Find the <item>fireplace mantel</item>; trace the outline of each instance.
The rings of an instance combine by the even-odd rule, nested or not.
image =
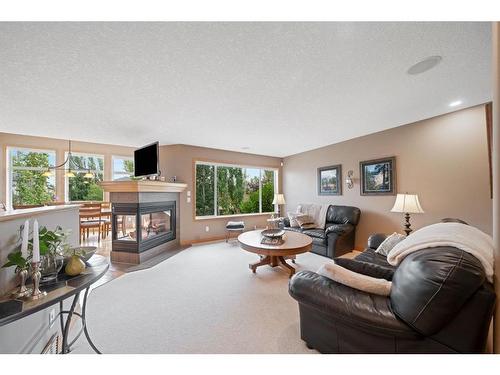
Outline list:
[[[144,180],[136,180],[134,181],[104,181],[100,183],[105,192],[115,193],[140,192],[169,192],[178,193],[182,192],[187,188],[187,184],[183,183],[174,183],[158,181]]]

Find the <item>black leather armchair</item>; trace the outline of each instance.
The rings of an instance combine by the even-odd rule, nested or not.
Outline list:
[[[289,218],[285,218],[282,227],[286,230],[300,232],[309,235],[312,239],[312,252],[332,258],[342,255],[353,250],[355,245],[355,237],[356,227],[359,221],[361,212],[358,207],[330,205],[326,213],[325,228],[308,229],[304,229],[290,227]]]
[[[381,263],[381,267],[393,271],[391,293],[389,297],[373,295],[345,286],[311,271],[300,271],[290,280],[289,293],[299,304],[301,336],[308,346],[324,353],[480,353],[484,351],[496,297],[491,284],[486,281],[484,270],[478,259],[466,252],[453,247],[439,247],[417,251],[407,256],[397,268]],[[373,246],[380,238],[373,237],[370,242]],[[363,261],[379,254],[370,254]]]

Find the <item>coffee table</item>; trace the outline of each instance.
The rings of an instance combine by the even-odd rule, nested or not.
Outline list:
[[[262,237],[261,230],[255,230],[242,233],[237,237],[242,249],[263,256],[259,262],[249,264],[249,268],[255,273],[257,268],[264,265],[268,265],[272,267],[280,266],[289,272],[289,278],[295,273],[295,268],[290,265],[286,262],[285,257],[292,256],[310,251],[312,247],[312,239],[308,236],[297,232],[287,231],[283,237],[284,243],[280,245],[266,245],[261,243]]]

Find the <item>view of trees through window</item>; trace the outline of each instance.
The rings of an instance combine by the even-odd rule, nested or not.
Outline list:
[[[27,205],[42,204],[55,200],[55,176],[46,177],[42,175],[50,165],[54,165],[55,157],[55,152],[51,151],[43,151],[19,149],[9,149],[10,168],[11,174],[10,192],[12,205]]]
[[[130,180],[134,175],[134,163],[133,159],[121,157],[113,156],[113,180]]]
[[[274,207],[272,203],[274,195],[275,171],[258,168],[249,168],[233,166],[196,163],[196,216],[217,216],[266,212],[270,212],[274,211]]]
[[[69,165],[76,177],[67,177],[69,190],[68,193],[68,199],[71,201],[103,201],[103,191],[99,184],[99,182],[103,181],[104,160],[101,156],[73,154],[72,155]],[[86,178],[85,174],[89,172],[93,174],[93,178]]]

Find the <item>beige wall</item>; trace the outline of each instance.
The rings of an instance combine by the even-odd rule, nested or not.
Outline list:
[[[180,212],[181,220],[181,244],[220,238],[225,235],[225,225],[228,220],[244,220],[247,230],[255,226],[262,227],[266,225],[269,215],[261,215],[230,218],[222,218],[195,220],[194,215],[194,197],[195,193],[193,184],[194,174],[193,165],[196,160],[228,163],[254,166],[278,168],[278,179],[279,191],[281,191],[281,159],[277,158],[199,147],[183,145],[160,146],[160,168],[167,181],[171,181],[172,176],[177,176],[177,181],[188,183],[188,189],[181,194]],[[187,191],[191,191],[191,202],[187,203]],[[205,226],[209,226],[209,232],[205,231]]]
[[[294,210],[298,203],[326,203],[357,206],[362,210],[361,220],[357,230],[356,248],[364,248],[369,233],[402,231],[403,214],[389,213],[395,200],[395,196],[360,196],[359,162],[387,156],[396,156],[398,192],[409,192],[418,194],[425,213],[412,215],[412,225],[414,229],[436,222],[445,217],[459,217],[488,233],[492,234],[492,209],[490,196],[485,116],[484,105],[475,107],[343,142],[284,158],[284,169],[283,188],[287,204],[287,211]],[[317,196],[317,168],[334,164],[342,164],[343,184],[343,196]],[[348,189],[344,181],[348,170],[354,170],[355,184],[354,189]]]
[[[7,198],[6,182],[7,172],[6,157],[7,147],[22,147],[56,151],[56,164],[64,162],[65,154],[68,150],[68,141],[60,139],[28,136],[5,133],[0,133],[0,148],[2,151],[0,157],[0,166],[1,170],[0,181],[0,201],[6,202]],[[133,156],[134,147],[114,146],[114,145],[72,141],[72,151],[77,152],[101,155],[104,156],[104,180],[111,180],[112,176],[112,156]],[[64,188],[65,182],[64,171],[60,170],[56,172],[56,193],[59,201],[63,201],[65,196]]]

